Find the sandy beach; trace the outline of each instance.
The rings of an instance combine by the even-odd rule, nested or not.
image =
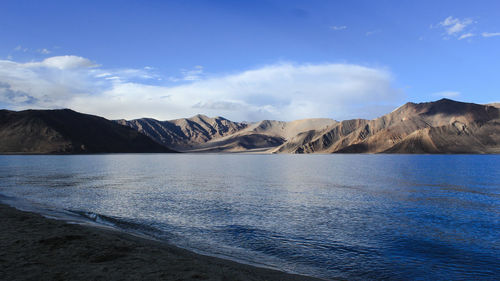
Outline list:
[[[319,280],[313,278],[241,264],[227,260],[201,255],[164,243],[135,236],[115,230],[76,224],[69,224],[64,221],[49,219],[37,214],[21,211],[6,205],[0,204],[0,280],[229,280]]]

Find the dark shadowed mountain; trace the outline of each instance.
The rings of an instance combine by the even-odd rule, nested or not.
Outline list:
[[[0,110],[0,153],[32,153],[36,154],[55,153],[136,153],[169,152],[174,151],[158,144],[149,138],[132,129],[100,117],[80,113],[67,109],[62,110],[27,110],[18,112],[5,110]]]

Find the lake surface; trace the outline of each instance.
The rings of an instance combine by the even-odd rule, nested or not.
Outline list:
[[[0,156],[0,193],[52,208],[69,211],[73,214],[130,231],[146,234],[195,251],[303,274],[326,278],[406,280],[425,279],[477,279],[492,280],[500,278],[500,155],[335,155],[154,154],[144,155],[124,154],[119,155],[39,156]]]

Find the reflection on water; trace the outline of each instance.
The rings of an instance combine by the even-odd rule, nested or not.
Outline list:
[[[0,193],[71,211],[95,221],[157,237],[184,247],[211,254],[326,278],[369,279],[457,279],[495,279],[500,273],[500,156],[458,155],[188,155],[175,155],[4,156],[0,156]]]

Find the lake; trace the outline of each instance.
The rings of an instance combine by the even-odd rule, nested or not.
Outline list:
[[[14,197],[48,209],[53,209],[125,230],[151,236],[194,251],[256,265],[324,278],[407,280],[426,279],[497,279],[500,274],[500,155],[262,155],[240,154],[118,154],[112,155],[27,156],[0,156],[0,192],[3,196]]]

